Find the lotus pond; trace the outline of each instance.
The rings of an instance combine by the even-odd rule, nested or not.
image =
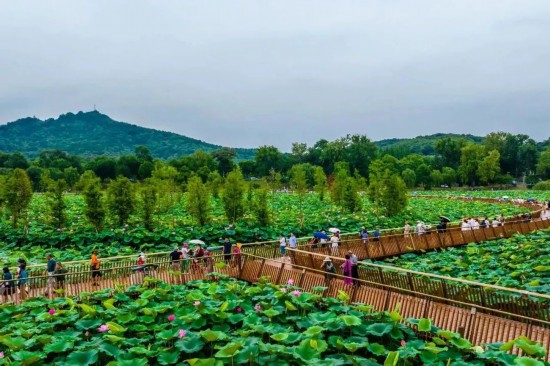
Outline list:
[[[455,333],[438,329],[427,319],[407,319],[406,324],[417,326],[424,336],[419,338],[408,326],[402,324],[398,309],[391,312],[373,312],[367,304],[349,304],[343,293],[338,300],[300,291],[290,283],[284,286],[276,286],[261,280],[253,285],[214,274],[216,281],[195,281],[184,285],[172,286],[148,279],[140,286],[81,294],[81,300],[61,298],[51,301],[40,299],[29,300],[19,306],[0,305],[0,364],[21,365],[101,365],[124,366],[188,364],[217,366],[242,364],[253,365],[298,365],[302,364],[329,365],[481,365],[490,364],[513,365],[546,365],[535,358],[544,355],[544,348],[523,337],[504,344],[491,344],[484,348],[472,344]],[[532,357],[516,357],[505,353],[515,344]],[[324,289],[316,288],[319,293]]]
[[[65,229],[57,229],[48,225],[48,212],[44,195],[35,195],[29,213],[30,226],[28,234],[24,236],[22,228],[12,229],[5,217],[0,223],[0,257],[2,261],[12,263],[19,257],[25,258],[30,262],[43,262],[45,251],[53,252],[57,259],[64,261],[88,258],[93,248],[100,249],[100,256],[104,257],[117,255],[132,254],[139,250],[154,251],[170,250],[174,245],[190,239],[201,239],[211,245],[218,245],[223,236],[228,236],[239,242],[251,242],[277,239],[281,232],[287,235],[292,231],[298,236],[308,236],[322,228],[339,227],[342,232],[358,232],[361,226],[365,225],[369,231],[378,226],[380,229],[402,227],[405,220],[413,221],[422,220],[430,224],[439,221],[439,215],[445,215],[455,222],[466,216],[496,216],[502,213],[507,216],[528,211],[524,208],[507,205],[457,200],[412,198],[404,213],[391,218],[375,215],[365,195],[363,198],[363,210],[354,214],[343,213],[328,201],[320,202],[316,194],[307,194],[303,206],[303,225],[300,227],[298,195],[285,193],[277,193],[272,196],[270,204],[273,215],[272,224],[268,227],[258,227],[252,218],[246,217],[237,222],[235,227],[229,227],[223,216],[222,205],[218,200],[212,200],[213,218],[211,223],[202,227],[194,227],[191,218],[185,210],[185,198],[170,211],[156,216],[156,229],[152,232],[146,230],[141,224],[138,216],[132,217],[127,227],[119,227],[108,225],[105,230],[97,233],[88,225],[83,214],[85,203],[80,195],[66,195],[68,223]]]
[[[389,264],[399,267],[428,273],[432,273],[497,285],[521,289],[550,295],[550,230],[541,230],[527,235],[517,234],[509,238],[490,241],[459,247],[454,247],[426,253],[416,254],[409,253],[383,261],[375,262],[381,264]]]

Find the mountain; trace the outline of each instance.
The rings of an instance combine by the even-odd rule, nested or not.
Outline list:
[[[476,136],[468,134],[447,134],[439,133],[437,134],[422,136],[418,136],[414,138],[410,138],[396,139],[398,138],[380,140],[375,142],[378,147],[384,150],[399,150],[406,154],[411,153],[415,153],[427,155],[431,155],[435,154],[434,146],[436,141],[445,138],[461,138],[471,142],[478,143],[483,142],[483,137]]]
[[[221,146],[211,144],[195,139],[173,133],[138,126],[127,123],[115,121],[108,116],[96,111],[63,114],[56,119],[41,120],[36,118],[25,118],[0,126],[0,151],[7,152],[19,151],[29,158],[35,158],[43,150],[59,149],[68,153],[85,157],[91,157],[100,155],[117,156],[134,153],[135,147],[142,145],[147,146],[154,157],[165,159],[174,158],[193,153],[197,150],[209,151],[220,149]],[[255,150],[236,148],[237,159],[241,160],[253,158]]]

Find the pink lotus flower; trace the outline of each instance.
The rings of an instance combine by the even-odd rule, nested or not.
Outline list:
[[[254,279],[253,277],[253,282],[258,282],[259,280],[258,276],[257,278],[256,276]]]
[[[5,357],[5,356],[4,352],[0,352],[0,359]]]
[[[262,309],[261,305],[257,304],[254,306],[254,310],[257,312],[261,311]]]
[[[179,329],[178,333],[178,337],[179,339],[183,339],[186,335],[186,331],[182,329]]]
[[[101,333],[109,331],[109,326],[105,324],[101,325],[98,329],[99,332]]]
[[[296,297],[299,297],[301,294],[301,292],[297,290],[293,291],[293,295]]]
[[[50,315],[54,315],[56,313],[55,309],[51,308],[51,310],[50,308],[48,312]]]
[[[168,316],[168,321],[173,322],[175,319],[175,315],[172,314]]]
[[[241,307],[237,307],[236,310],[238,313],[242,312],[243,309]]]
[[[401,346],[404,347],[406,346],[406,341],[405,340],[401,340]]]
[[[199,301],[195,301],[194,304],[194,306],[200,306],[201,302]]]
[[[286,293],[287,291],[288,290],[284,287],[283,286],[280,290],[281,292]]]
[[[289,279],[287,282],[288,285],[291,286],[294,284],[294,279]]]

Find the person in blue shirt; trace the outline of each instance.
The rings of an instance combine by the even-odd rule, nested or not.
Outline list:
[[[53,296],[54,291],[55,283],[54,273],[56,269],[56,262],[53,258],[53,254],[48,254],[46,255],[47,265],[47,273],[48,275],[46,291],[44,295],[46,297],[50,295]]]
[[[15,284],[13,279],[13,275],[10,272],[9,267],[4,267],[3,270],[3,280],[5,281],[3,284],[3,288],[4,300],[5,302],[10,301],[11,301],[11,297],[15,292]]]
[[[297,239],[293,233],[291,233],[289,239],[289,244],[290,248],[295,249],[296,249],[297,243]]]
[[[368,243],[369,237],[369,235],[364,225],[361,229],[360,234],[361,237],[364,244]]]
[[[229,238],[226,237],[223,244],[223,248],[224,260],[227,264],[231,259],[231,253],[232,245],[229,239]]]
[[[25,300],[27,297],[28,271],[27,273],[26,267],[26,263],[22,263],[19,265],[18,286],[18,287],[20,291],[20,296],[21,300]]]
[[[379,241],[380,239],[380,232],[378,227],[374,230],[373,234],[374,236],[373,241]]]

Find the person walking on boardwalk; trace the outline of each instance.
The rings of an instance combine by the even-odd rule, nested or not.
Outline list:
[[[4,300],[5,302],[10,301],[12,301],[12,297],[15,293],[15,284],[13,278],[13,276],[10,271],[9,266],[8,268],[7,266],[3,268],[3,280],[5,281],[2,285],[2,292],[4,296]]]
[[[338,250],[339,242],[339,238],[335,233],[331,236],[330,241],[331,239],[331,254],[333,257],[337,257],[339,253]]]
[[[350,250],[351,251],[348,251],[352,265],[351,271],[351,275],[353,279],[353,285],[355,286],[359,286],[359,282],[358,280],[359,276],[358,271],[358,259],[356,255]]]
[[[284,234],[281,234],[279,241],[280,245],[280,251],[282,256],[285,256],[286,254],[286,247],[287,243],[286,242],[286,238]]]
[[[321,269],[323,270],[325,278],[325,282],[328,284],[334,277],[335,272],[335,268],[333,263],[330,258],[330,257],[327,256],[324,260]]]
[[[342,265],[342,269],[344,277],[344,283],[347,285],[353,285],[352,274],[352,263],[350,257],[350,255],[346,254],[345,257],[345,261]]]
[[[233,248],[233,267],[241,268],[241,251],[242,243],[237,243]]]
[[[224,260],[228,264],[231,259],[231,253],[232,245],[229,238],[227,237],[226,237],[223,244],[223,248]]]
[[[369,240],[369,236],[368,232],[365,227],[366,226],[362,226],[360,233],[360,236],[362,239],[363,244],[367,244]]]
[[[56,264],[56,268],[54,272],[55,279],[56,283],[56,288],[60,293],[60,297],[65,291],[65,276],[68,271],[67,270],[63,268],[63,266],[61,262],[57,262]],[[95,282],[94,285],[98,285]]]
[[[291,249],[296,249],[297,245],[297,239],[293,232],[292,234],[291,232],[289,239],[289,245]]]
[[[189,252],[188,243],[184,243],[181,250],[182,263],[182,267],[183,271],[187,271],[189,267]]]
[[[54,289],[55,283],[54,273],[56,269],[56,262],[54,259],[52,254],[47,254],[46,257],[47,262],[46,269],[47,275],[48,275],[46,287],[46,291],[44,295],[47,297],[49,296],[53,296]]]
[[[21,300],[25,300],[27,298],[28,286],[28,272],[26,268],[26,263],[20,263],[19,266],[18,283],[18,287],[20,292],[20,296]]]
[[[98,282],[97,281],[100,276],[101,278],[100,265],[100,261],[98,258],[98,251],[94,250],[92,254],[91,261],[91,266],[92,278],[93,282],[92,285],[95,286],[99,286]]]
[[[170,257],[172,265],[172,269],[179,272],[181,268],[180,267],[180,262],[182,257],[182,253],[180,251],[178,247],[175,247],[173,251],[170,253]]]

